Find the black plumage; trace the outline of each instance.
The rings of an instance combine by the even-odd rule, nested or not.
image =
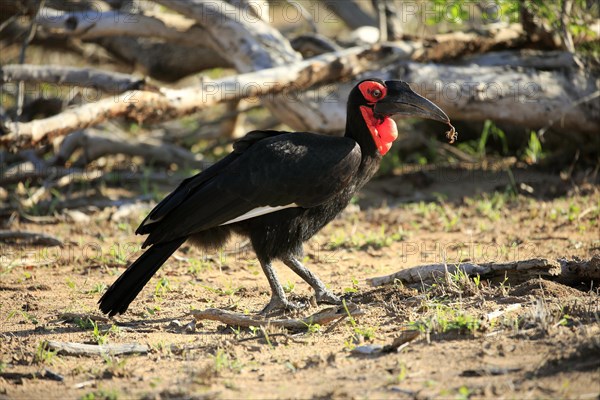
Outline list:
[[[185,180],[154,208],[135,233],[148,235],[143,245],[151,247],[128,268],[100,299],[100,310],[111,315],[126,312],[129,305],[156,271],[177,248],[187,240],[196,245],[206,248],[222,247],[233,232],[249,237],[274,294],[264,313],[293,307],[287,300],[271,264],[273,260],[280,259],[315,289],[317,302],[336,303],[340,300],[309,270],[298,261],[302,253],[302,245],[343,210],[357,191],[376,173],[382,156],[395,138],[395,126],[388,116],[397,113],[409,115],[415,109],[424,109],[431,114],[426,117],[447,122],[447,116],[434,105],[416,94],[404,82],[372,80],[362,81],[349,95],[346,131],[344,137],[331,137],[306,132],[253,131],[235,143],[233,152],[206,170]],[[384,131],[391,126],[391,139],[385,139]],[[379,114],[377,106],[386,110]]]

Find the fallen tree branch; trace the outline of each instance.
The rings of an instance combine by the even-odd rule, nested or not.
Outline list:
[[[522,50],[507,50],[490,52],[482,54],[477,54],[461,58],[461,64],[469,65],[488,66],[516,67],[533,68],[541,70],[564,69],[578,68],[578,63],[577,56],[573,53],[558,50],[552,51],[544,51],[526,49]]]
[[[506,68],[502,66],[481,66],[477,65],[457,66],[401,62],[396,66],[391,67],[392,77],[407,80],[413,89],[431,100],[444,110],[452,119],[484,121],[488,119],[534,129],[540,129],[559,116],[559,121],[552,127],[556,131],[569,134],[569,140],[577,140],[588,144],[591,139],[597,140],[600,129],[600,102],[586,102],[573,107],[568,106],[590,95],[598,90],[598,78],[594,73],[573,68],[567,74],[561,70],[539,70],[531,68]]]
[[[44,372],[27,373],[15,372],[0,372],[0,378],[22,385],[25,379],[31,380],[36,379],[43,379],[61,382],[64,381],[64,377],[61,375],[55,373],[49,369],[45,369]]]
[[[47,349],[55,351],[60,354],[77,356],[86,355],[117,355],[140,354],[144,354],[148,353],[149,349],[147,346],[133,343],[129,344],[116,344],[94,345],[70,342],[48,341],[45,344]]]
[[[142,157],[147,164],[156,163],[165,165],[174,164],[181,166],[197,168],[203,166],[203,157],[177,145],[150,138],[137,138],[126,137],[116,132],[107,133],[103,131],[88,129],[89,130],[75,132],[67,137],[61,144],[60,150],[56,153],[56,162],[65,163],[78,148],[83,150],[81,157],[75,161],[74,166],[85,166],[101,157],[110,154],[119,154]]]
[[[10,231],[4,230],[0,232],[0,242],[22,245],[37,246],[58,246],[63,247],[64,243],[56,237],[46,234],[36,232],[18,231]]]
[[[196,310],[192,311],[191,315],[198,320],[206,319],[221,322],[233,326],[247,327],[254,326],[256,327],[269,326],[279,327],[292,330],[307,330],[309,326],[314,324],[325,325],[340,318],[349,313],[354,317],[365,314],[356,305],[348,304],[348,313],[343,306],[327,308],[303,319],[266,319],[219,309],[207,309],[202,311]]]
[[[498,29],[484,31],[479,33],[473,32],[465,32],[461,31],[435,35],[434,37],[425,39],[425,46],[423,50],[415,54],[415,61],[424,62],[441,62],[445,60],[458,59],[466,55],[484,53],[502,48],[506,49],[519,47],[526,43],[528,39],[520,24],[515,23]]]
[[[26,147],[49,141],[56,137],[118,117],[128,117],[139,122],[171,119],[196,112],[222,102],[275,93],[280,93],[291,88],[301,90],[317,84],[352,77],[373,67],[373,62],[390,55],[390,49],[382,49],[377,46],[372,48],[356,47],[330,54],[326,54],[294,64],[240,75],[204,83],[198,87],[177,90],[163,89],[159,92],[129,91],[113,98],[108,98],[64,111],[58,115],[25,123],[7,123],[9,133],[0,137],[0,145],[6,147]],[[289,101],[291,107],[294,101]]]
[[[117,185],[147,180],[157,183],[165,183],[171,185],[189,176],[183,173],[155,172],[147,173],[138,171],[131,168],[135,164],[127,164],[123,168],[119,168],[108,171],[98,168],[87,168],[65,167],[53,166],[56,164],[64,164],[65,160],[61,158],[55,157],[54,162],[37,166],[29,162],[23,162],[7,168],[3,175],[0,175],[0,186],[5,186],[21,182],[28,182],[32,184],[49,179],[56,180],[56,184],[51,187],[64,188],[72,184],[79,183],[90,184],[100,182],[105,182],[109,184]],[[206,162],[205,167],[210,165]]]
[[[525,280],[543,275],[557,276],[560,272],[559,263],[551,262],[545,259],[533,259],[529,260],[504,263],[496,263],[475,264],[471,263],[451,264],[432,264],[405,269],[386,276],[371,278],[367,279],[367,283],[373,286],[380,286],[398,281],[404,284],[430,284],[444,278],[447,273],[454,274],[459,271],[471,277],[479,275],[483,279],[503,278],[510,273],[515,274],[523,280]]]
[[[563,273],[561,276],[563,283],[578,283],[582,281],[594,281],[597,287],[600,282],[600,254],[596,254],[588,260],[575,259],[571,260],[559,260]]]
[[[414,267],[399,271],[389,275],[367,279],[367,283],[372,286],[380,286],[397,282],[408,285],[414,285],[431,284],[445,278],[450,274],[460,273],[470,277],[478,276],[484,279],[494,281],[502,281],[506,279],[513,284],[522,282],[539,277],[567,284],[579,283],[583,281],[600,281],[600,254],[587,261],[576,260],[559,262],[540,258],[503,263],[488,263],[476,264],[472,263],[450,264],[432,264]]]
[[[128,90],[135,90],[142,89],[145,85],[145,80],[142,78],[137,78],[127,74],[106,71],[90,68],[82,68],[54,65],[31,65],[25,64],[21,65],[13,64],[0,67],[0,83],[6,83],[22,81],[41,83],[41,82],[84,87],[93,87],[109,93],[121,93]]]
[[[302,59],[299,53],[295,52],[290,43],[278,30],[261,20],[252,18],[246,18],[243,10],[228,2],[219,0],[192,0],[188,1],[154,0],[158,3],[194,20],[206,30],[208,34],[221,50],[221,54],[241,73],[263,70],[285,65],[297,65]],[[345,123],[345,99],[342,100],[342,108],[335,104],[330,111],[329,106],[331,99],[323,98],[323,92],[312,97],[298,96],[292,101],[284,96],[275,96],[261,100],[266,107],[283,122],[295,130],[308,130],[330,133],[342,131]],[[377,69],[376,65],[372,65],[362,71]]]
[[[107,11],[90,10],[70,12],[65,12],[45,7],[35,20],[38,25],[46,30],[66,36],[72,36],[87,40],[115,36],[149,37],[162,39],[176,43],[205,47],[208,45],[214,47],[211,42],[206,40],[206,32],[201,26],[190,24],[182,30],[167,26],[164,21],[157,18],[139,13],[123,12],[111,10]]]
[[[126,198],[122,198],[115,200],[108,198],[102,198],[96,199],[85,196],[79,197],[58,202],[54,200],[49,200],[41,201],[36,204],[37,209],[44,213],[54,210],[58,211],[66,209],[102,209],[108,207],[119,207],[128,204],[133,204],[141,202],[148,202],[153,200],[153,195],[141,195],[141,196]],[[2,215],[4,209],[0,209],[0,215]]]
[[[231,68],[231,64],[222,57],[219,52],[212,49],[206,35],[202,33],[202,28],[194,25],[193,21],[174,13],[165,13],[157,12],[156,16],[134,13],[111,11],[116,21],[106,17],[101,25],[94,24],[98,18],[102,18],[103,12],[94,7],[89,10],[78,10],[72,14],[68,12],[59,15],[55,21],[51,15],[43,15],[42,25],[51,24],[45,28],[39,29],[33,43],[54,51],[59,50],[76,53],[87,62],[109,62],[119,61],[130,69],[134,68],[144,75],[167,82],[173,82],[190,75],[211,68]],[[27,28],[20,23],[13,23],[4,33],[3,39],[8,42],[16,42],[27,33]],[[111,57],[95,49],[90,52],[92,46],[87,43],[101,46],[115,57]],[[156,18],[152,23],[144,25],[149,29],[142,29],[142,19]],[[76,26],[88,28],[92,27],[90,31],[78,30]],[[59,2],[52,2],[53,7],[59,7]],[[69,3],[70,12],[74,11],[71,7],[74,3]],[[110,24],[119,26],[111,28]],[[150,29],[157,26],[157,30]]]

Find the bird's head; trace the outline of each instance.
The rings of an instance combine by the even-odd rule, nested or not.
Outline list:
[[[398,134],[396,124],[390,117],[395,115],[405,117],[416,117],[430,119],[445,123],[452,128],[447,134],[452,143],[455,139],[456,133],[450,122],[449,118],[440,108],[430,101],[414,92],[406,82],[398,80],[391,80],[385,81],[378,79],[368,79],[362,81],[355,86],[349,95],[348,106],[349,117],[352,112],[356,113],[356,109],[360,110],[360,114],[365,123],[380,154],[384,155],[391,148],[392,142],[396,139]],[[349,123],[355,123],[349,119]]]

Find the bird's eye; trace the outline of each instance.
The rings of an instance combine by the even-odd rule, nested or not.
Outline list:
[[[376,98],[379,98],[381,95],[382,94],[381,90],[377,89],[376,89],[372,91],[372,95]]]

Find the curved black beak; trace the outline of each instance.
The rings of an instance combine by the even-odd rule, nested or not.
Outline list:
[[[383,99],[376,103],[374,109],[375,113],[381,114],[386,116],[399,115],[409,117],[417,117],[435,120],[449,124],[451,119],[437,106],[432,102],[414,92],[406,82],[397,80],[391,80],[385,82],[387,89],[387,94]]]

